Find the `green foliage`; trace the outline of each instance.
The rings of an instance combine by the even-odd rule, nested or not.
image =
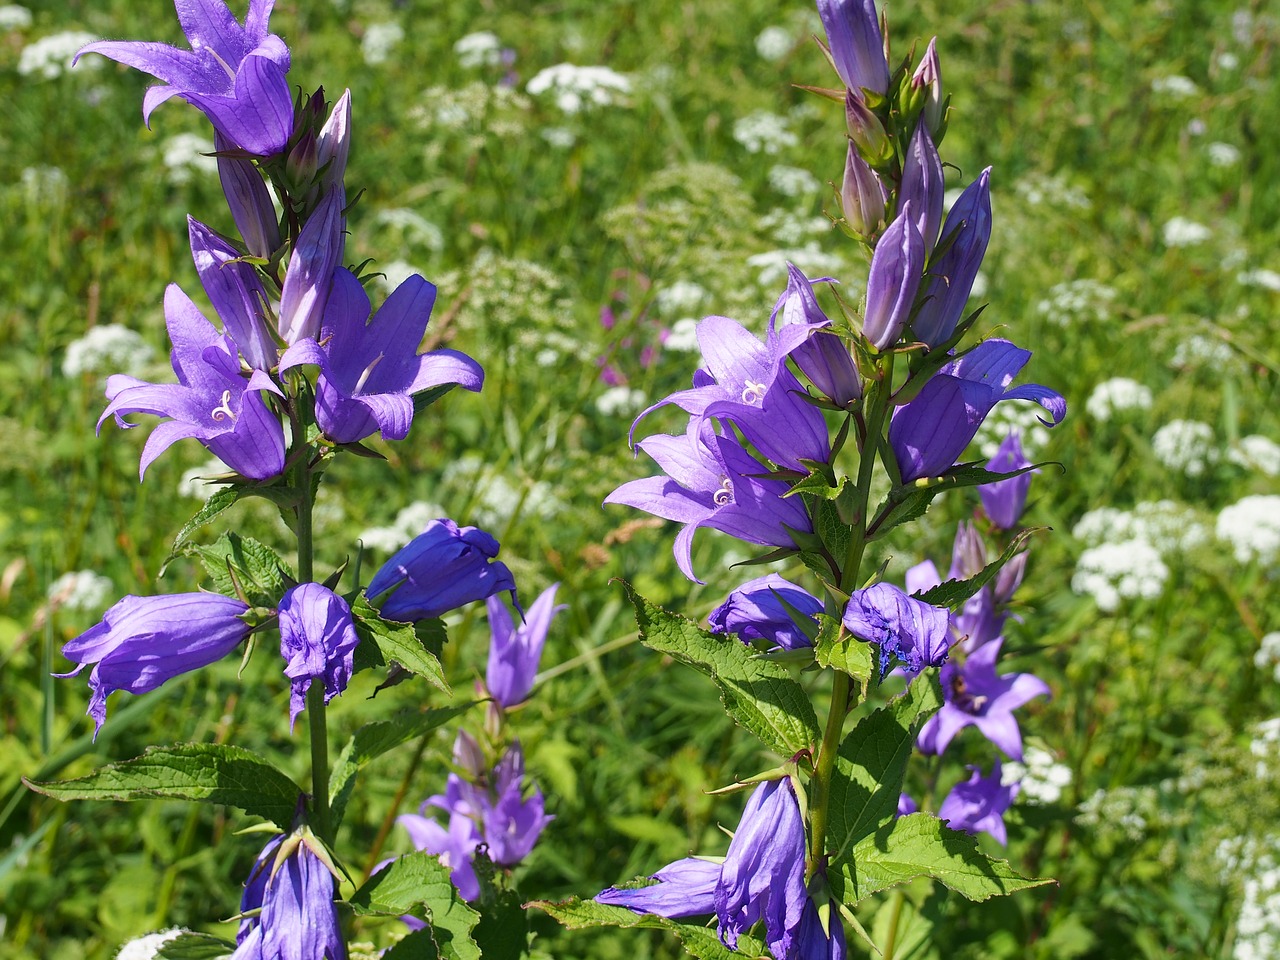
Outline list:
[[[286,589],[283,563],[274,550],[254,539],[230,531],[221,535],[213,544],[206,546],[190,545],[187,550],[198,557],[216,591],[230,597],[242,597],[252,606],[273,608],[277,606]]]
[[[422,677],[447,695],[452,695],[439,660],[428,648],[428,644],[434,642],[438,648],[443,645],[444,625],[439,619],[423,621],[416,625],[383,620],[362,593],[349,598],[354,623],[361,642],[356,650],[355,671],[396,664],[405,670]]]
[[[350,898],[349,903],[358,915],[396,917],[413,912],[429,922],[429,928],[415,935],[415,951],[422,940],[430,940],[439,957],[449,960],[479,960],[480,951],[472,937],[472,932],[479,920],[479,915],[459,895],[449,878],[449,869],[441,864],[438,857],[423,853],[411,853],[400,857],[366,881]],[[428,955],[407,951],[404,956]]]
[[[734,957],[769,957],[763,944],[750,936],[740,936],[737,950],[730,950],[722,944],[714,930],[702,925],[683,923],[658,916],[637,914],[624,908],[571,898],[560,902],[534,901],[527,906],[545,912],[570,929],[581,929],[599,926],[612,926],[625,928],[644,927],[660,928],[675,935],[687,953],[701,960],[727,960]]]

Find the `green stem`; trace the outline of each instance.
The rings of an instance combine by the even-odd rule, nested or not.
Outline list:
[[[825,839],[829,801],[829,789],[848,705],[851,679],[847,674],[837,670],[834,678],[830,708],[822,742],[816,760],[816,767],[809,785],[809,808],[812,843],[806,868],[806,881],[810,880],[825,861]]]
[[[889,928],[882,954],[882,960],[892,960],[895,952],[900,917],[905,897],[900,887],[893,892],[890,907],[890,913]]]
[[[332,845],[334,840],[331,825],[328,779],[329,775],[327,721],[323,683],[313,680],[308,688],[306,707],[310,744],[311,761],[313,829],[324,842]],[[311,476],[307,456],[299,457],[297,472],[297,486],[299,494],[297,513],[298,580],[301,584],[314,581],[314,556]],[[295,420],[296,441],[304,444],[305,428]]]

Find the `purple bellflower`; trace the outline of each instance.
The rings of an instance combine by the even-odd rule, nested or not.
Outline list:
[[[943,213],[944,175],[941,160],[925,123],[919,123],[912,137],[904,160],[899,205],[903,211],[909,203],[913,212],[913,220],[923,240],[925,256],[931,254],[937,241]]]
[[[816,633],[819,624],[812,618],[823,610],[822,601],[774,572],[747,582],[732,592],[724,603],[712,611],[708,618],[712,632],[737,634],[744,643],[761,639],[787,650],[794,650],[813,646],[808,636]],[[809,622],[803,627],[797,623],[788,607]]]
[[[975,834],[981,832],[987,833],[1003,845],[1007,845],[1007,830],[1002,818],[1019,792],[1019,783],[1002,785],[1002,763],[997,759],[990,777],[983,778],[979,767],[969,766],[970,780],[958,782],[943,801],[938,812],[938,818],[948,821],[951,828]]]
[[[874,0],[818,0],[817,6],[827,37],[832,61],[845,86],[861,97],[864,88],[882,96],[887,92],[890,75],[884,52],[884,44]]]
[[[850,139],[847,149],[846,162],[839,195],[843,216],[849,228],[855,233],[865,237],[872,236],[881,229],[886,216],[887,195],[881,180],[862,157],[855,143]]]
[[[229,335],[250,367],[267,373],[278,363],[278,347],[263,317],[269,299],[253,267],[237,260],[242,255],[207,226],[188,216],[190,245],[194,263],[202,285]]]
[[[437,288],[416,274],[403,281],[369,320],[371,305],[361,283],[345,268],[335,270],[319,341],[310,337],[295,341],[279,361],[282,372],[304,363],[321,367],[316,393],[316,420],[324,434],[339,443],[358,442],[378,430],[387,441],[405,439],[414,417],[413,395],[439,385],[456,383],[471,391],[480,390],[484,373],[477,362],[456,350],[438,350],[418,355],[417,349],[426,331]]]
[[[536,786],[526,800],[524,793],[524,755],[518,741],[511,745],[495,767],[491,783],[492,799],[486,797],[482,814],[482,832],[493,863],[508,866],[516,865],[529,854],[543,830],[555,817],[545,814],[545,802],[541,791]]]
[[[889,226],[876,244],[868,275],[863,333],[878,350],[885,350],[897,341],[910,316],[925,264],[925,245],[914,221],[911,203],[905,202],[897,218]]]
[[[448,828],[441,827],[435,819],[421,814],[405,814],[397,817],[397,822],[406,829],[416,849],[439,856],[442,865],[451,870],[450,878],[463,899],[471,901],[478,899],[480,890],[472,859],[475,851],[482,841],[482,836],[474,821],[467,815],[456,813],[450,815]]]
[[[847,956],[847,947],[842,923],[836,909],[829,909],[826,927],[812,898],[807,898],[796,935],[792,956],[799,960],[844,960]]]
[[[1013,477],[980,486],[979,493],[986,513],[996,527],[1005,530],[1012,530],[1017,524],[1024,510],[1032,478],[1031,471]],[[1001,444],[993,458],[988,462],[986,470],[998,473],[1009,473],[1031,466],[1032,462],[1024,456],[1017,430],[1012,430]]]
[[[275,0],[251,0],[243,27],[222,0],[175,0],[175,9],[191,49],[185,50],[159,42],[97,41],[84,46],[76,56],[94,52],[157,77],[163,84],[149,88],[144,98],[143,115],[147,123],[155,107],[176,95],[203,112],[220,134],[234,146],[252,155],[267,157],[282,151],[293,129],[293,99],[285,76],[290,64],[290,53],[281,38],[268,32],[268,22]]]
[[[78,675],[88,663],[95,664],[89,679],[91,696],[87,713],[95,720],[95,737],[105,721],[107,695],[119,689],[138,695],[155,689],[174,677],[210,664],[226,656],[248,636],[250,627],[240,618],[249,608],[238,600],[208,593],[190,593],[148,597],[126,596],[106,611],[101,622],[63,646],[63,656],[79,665],[72,671],[54,676],[67,677]]]
[[[995,405],[1004,400],[1031,400],[1039,404],[1049,413],[1052,422],[1044,421],[1049,427],[1058,424],[1066,414],[1066,401],[1060,394],[1036,383],[1011,387],[1013,380],[1031,357],[1031,353],[1006,340],[992,339],[983,342],[968,353],[944,366],[930,378],[916,397],[895,411],[888,436],[905,484],[922,477],[939,476],[954,465]]]
[[[230,155],[235,146],[215,131],[215,147],[220,181],[232,217],[250,255],[268,259],[281,244],[278,220],[268,189],[262,177],[252,162],[243,158]]]
[[[1012,759],[1022,761],[1022,737],[1013,711],[1037,696],[1049,696],[1052,691],[1044,681],[1029,673],[995,675],[995,663],[1003,643],[1003,638],[997,638],[973,650],[961,665],[949,662],[943,666],[940,678],[945,700],[941,709],[926,721],[916,742],[925,754],[941,754],[960,730],[969,725],[977,727],[982,734]]]
[[[593,898],[598,902],[627,908],[638,914],[649,914],[675,919],[712,914],[715,910],[715,892],[720,880],[722,863],[692,857],[676,861],[662,868],[650,877],[658,883],[642,887],[610,887]]]
[[[930,40],[923,58],[911,78],[911,86],[915,89],[926,89],[925,100],[921,117],[935,139],[939,136],[944,118],[944,97],[939,58],[936,49],[937,37]]]
[[[901,661],[908,675],[914,676],[926,667],[941,665],[948,655],[951,639],[949,611],[910,596],[892,584],[882,582],[853,592],[842,619],[844,626],[858,639],[877,644],[879,648],[881,676],[886,672],[892,656]]]
[[[1001,636],[1009,614],[1005,609],[1022,580],[1028,555],[1023,552],[1014,556],[997,574],[994,584],[987,584],[965,602],[959,613],[952,615],[952,626],[955,636],[964,641],[964,650],[970,651]],[[948,579],[970,579],[986,566],[986,550],[981,538],[971,523],[961,523],[957,530]],[[942,580],[932,560],[925,560],[906,571],[907,592],[919,594],[939,585]]]
[[[667,474],[629,481],[612,492],[603,502],[625,504],[685,525],[676,538],[674,552],[679,569],[691,580],[701,583],[692,570],[692,538],[700,527],[714,528],[750,543],[786,547],[797,546],[787,529],[812,533],[811,522],[798,498],[782,498],[788,488],[787,482],[759,478],[768,469],[748,453],[734,437],[714,434],[711,422],[694,417],[685,435],[652,435],[638,444]]]
[[[822,331],[832,323],[818,304],[811,281],[794,264],[788,263],[788,285],[775,307],[770,319],[770,332],[779,327],[797,326],[818,330],[805,341],[792,348],[790,356],[818,390],[838,406],[845,407],[862,395],[862,382],[849,350],[849,346],[835,334]],[[834,282],[827,278],[822,278],[816,282]]]
[[[281,637],[281,654],[286,662],[284,673],[291,681],[290,719],[291,729],[306,705],[307,691],[314,679],[324,683],[324,700],[326,704],[345,690],[353,671],[353,654],[359,641],[348,603],[319,583],[303,583],[288,590],[279,604],[279,626]]]
[[[339,183],[325,195],[302,227],[291,255],[281,291],[278,332],[283,340],[291,345],[306,338],[315,339],[320,330],[335,272],[343,259],[345,220],[343,210],[346,201],[343,186]]]
[[[459,528],[451,519],[439,519],[429,523],[424,531],[388,560],[374,576],[366,590],[367,597],[374,599],[389,591],[395,590],[379,604],[382,615],[388,619],[408,622],[436,617],[472,601],[484,599],[506,589],[515,599],[515,583],[510,571],[502,562],[494,560],[499,550],[499,542],[487,533],[471,526]]]
[[[918,805],[912,797],[905,793],[901,793],[898,802],[896,810],[896,817],[903,817],[918,812]]]
[[[299,833],[287,838],[278,836],[269,841],[256,862],[242,896],[241,914],[258,910],[257,916],[243,917],[237,937],[238,946],[229,960],[345,960],[346,950],[334,900],[335,878],[326,862],[328,856],[304,827]]]
[[[555,605],[554,600],[559,583],[552,585],[540,594],[531,605],[522,624],[516,627],[508,609],[499,597],[491,596],[486,599],[488,617],[492,636],[489,651],[486,675],[486,687],[495,700],[504,707],[512,707],[526,699],[532,687],[549,628],[556,614],[567,607],[563,604]]]
[[[991,231],[990,168],[986,168],[976,181],[966,188],[948,213],[943,237],[955,234],[955,239],[942,255],[930,265],[929,280],[921,307],[911,325],[916,338],[935,348],[951,337],[962,316],[988,245]]]

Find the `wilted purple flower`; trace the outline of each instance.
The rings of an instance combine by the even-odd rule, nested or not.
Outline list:
[[[495,700],[506,708],[524,701],[531,690],[551,622],[559,611],[566,609],[566,604],[555,605],[554,600],[559,583],[545,589],[531,605],[522,624],[516,627],[506,606],[498,596],[490,596],[486,600],[491,637],[486,675],[486,687]]]
[[[464,900],[476,900],[480,894],[479,884],[472,861],[473,854],[483,840],[475,821],[463,814],[455,813],[450,816],[448,829],[443,828],[432,818],[419,814],[405,814],[397,817],[397,822],[405,828],[416,849],[439,856],[442,865],[451,870],[451,880]]]
[[[926,125],[921,123],[916,128],[903,161],[903,169],[899,200],[899,210],[905,210],[910,203],[913,220],[923,240],[925,256],[931,254],[937,240],[943,212],[944,176],[941,160]]]
[[[786,547],[796,546],[789,530],[812,532],[811,523],[799,498],[784,498],[788,483],[759,478],[768,469],[748,453],[734,437],[714,434],[711,422],[694,417],[685,435],[652,435],[638,444],[668,475],[628,481],[611,493],[603,502],[629,505],[663,518],[686,524],[675,539],[674,551],[678,567],[691,580],[701,583],[692,570],[692,538],[699,527],[711,527],[750,543]]]
[[[891,657],[899,658],[909,676],[917,674],[927,666],[937,666],[946,660],[951,640],[949,611],[926,603],[908,595],[892,584],[882,582],[853,592],[842,619],[844,626],[858,639],[877,644],[879,648],[881,675],[887,670]]]
[[[486,598],[504,590],[515,596],[515,581],[505,564],[495,560],[500,545],[491,535],[472,526],[459,528],[451,519],[440,519],[429,522],[424,531],[388,560],[375,575],[366,590],[367,597],[375,599],[388,591],[395,591],[381,601],[380,612],[389,619],[409,622],[436,617],[472,601]]]
[[[320,330],[336,269],[343,261],[345,218],[344,219],[345,191],[340,183],[325,195],[302,228],[290,257],[281,292],[278,332],[283,340],[291,345],[306,338],[315,338]]]
[[[308,337],[295,342],[280,359],[281,371],[309,363],[322,368],[316,390],[316,420],[323,433],[339,443],[356,442],[379,430],[385,440],[401,440],[407,436],[414,414],[413,395],[443,384],[456,384],[477,392],[483,384],[483,371],[475,360],[457,351],[444,349],[418,354],[417,349],[426,330],[437,288],[416,274],[403,281],[369,320],[371,305],[361,283],[345,268],[335,270],[319,340]]]
[[[997,638],[973,650],[961,665],[950,663],[944,664],[940,678],[946,703],[925,724],[918,737],[918,746],[925,754],[941,754],[960,730],[969,725],[975,725],[984,736],[1014,760],[1022,760],[1022,738],[1013,711],[1038,695],[1050,696],[1050,689],[1044,681],[1030,673],[995,675],[995,663],[1003,643],[1003,638]]]
[[[884,350],[896,342],[910,316],[925,264],[924,243],[914,222],[911,204],[907,202],[902,207],[899,215],[889,226],[876,244],[868,275],[863,333],[878,350]]]
[[[998,529],[1011,530],[1016,526],[1024,510],[1032,478],[1030,471],[1014,477],[979,486],[979,493],[987,515]],[[1032,465],[1032,461],[1026,458],[1021,447],[1018,431],[1014,430],[1007,435],[994,456],[988,463],[986,470],[997,473],[1010,473]]]
[[[326,704],[345,690],[353,670],[353,653],[359,641],[348,603],[320,583],[302,583],[286,592],[279,605],[279,627],[281,635],[281,654],[287,663],[284,672],[292,681],[290,711],[291,728],[306,705],[306,693],[313,679],[324,682]]]
[[[991,234],[990,167],[959,196],[948,214],[942,234],[944,238],[955,234],[955,238],[943,254],[930,267],[930,277],[920,309],[911,325],[916,338],[932,347],[937,347],[951,337],[961,318],[987,247]]]
[[[793,263],[788,263],[788,286],[778,301],[770,318],[771,334],[777,327],[798,326],[817,329],[808,339],[792,348],[790,356],[818,390],[835,404],[843,407],[862,396],[861,378],[853,361],[848,344],[835,334],[822,331],[832,323],[818,304],[811,281]],[[816,282],[832,282],[826,277]]]
[[[230,960],[343,960],[346,956],[345,941],[341,932],[334,896],[336,887],[334,876],[326,862],[327,856],[309,831],[304,829],[290,837],[278,836],[269,841],[254,866],[242,896],[241,913],[261,912],[242,919],[237,938],[238,945]]]
[[[55,677],[77,676],[87,664],[95,664],[89,679],[91,696],[87,713],[95,719],[95,736],[105,721],[107,696],[118,689],[140,694],[156,689],[169,679],[218,661],[248,637],[250,627],[240,618],[249,608],[238,600],[206,592],[147,597],[126,596],[106,611],[101,622],[63,646],[63,656],[79,665],[73,670]]]
[[[639,888],[608,888],[593,898],[598,902],[627,908],[639,914],[651,914],[672,919],[677,919],[713,913],[715,909],[715,894],[721,873],[721,864],[696,858],[686,858],[667,865],[650,876],[659,883]]]
[[[790,955],[798,960],[845,960],[848,951],[842,924],[837,909],[829,908],[827,921],[829,929],[825,926],[816,906],[810,896],[806,901]]]
[[[986,832],[1003,845],[1007,843],[1007,832],[1002,816],[1011,805],[1019,790],[1019,784],[1002,785],[1002,763],[997,759],[990,777],[984,779],[978,766],[969,766],[972,775],[969,780],[957,783],[943,801],[938,813],[939,818],[949,822],[950,828],[971,833]]]
[[[188,216],[189,238],[193,260],[203,287],[227,332],[250,367],[267,373],[278,363],[278,348],[264,318],[267,295],[253,267],[238,260],[241,254],[201,222]]]
[[[852,140],[848,143],[845,167],[839,195],[843,216],[850,229],[861,236],[870,236],[876,233],[884,223],[886,213],[887,195],[881,179],[868,165]]]
[[[229,155],[235,146],[215,131],[215,146],[220,182],[234,222],[250,254],[257,257],[269,258],[281,243],[277,215],[265,182],[252,162],[241,157]]]
[[[772,573],[747,582],[732,592],[724,603],[712,611],[708,618],[712,632],[737,634],[745,644],[755,640],[764,640],[788,650],[793,650],[813,646],[808,636],[816,632],[818,626],[814,616],[824,610],[822,601],[777,574]],[[798,613],[807,621],[807,630],[796,622],[791,611]]]
[[[922,112],[922,118],[936,142],[939,135],[944,117],[944,99],[939,59],[936,48],[937,37],[930,40],[923,58],[911,78],[911,86],[916,89],[926,88],[926,97]]]
[[[162,85],[150,87],[144,97],[143,114],[147,123],[154,108],[176,94],[204,113],[218,132],[238,148],[256,156],[269,156],[282,151],[293,129],[293,99],[285,76],[290,64],[289,50],[278,36],[268,33],[268,21],[275,0],[251,0],[243,27],[222,0],[175,0],[175,8],[191,49],[185,50],[158,42],[97,41],[84,46],[75,56],[95,52],[163,80]]]
[[[916,397],[894,413],[888,436],[905,484],[921,477],[939,476],[952,467],[976,434],[989,412],[1000,401],[1013,399],[1032,400],[1049,412],[1054,426],[1066,415],[1066,401],[1060,394],[1036,383],[1011,387],[1012,381],[1031,357],[1031,353],[1006,340],[992,339],[983,342],[962,357],[946,365],[931,377]]]
[[[251,479],[264,480],[280,474],[284,465],[283,426],[262,398],[261,392],[281,393],[268,374],[256,369],[248,379],[241,375],[239,352],[232,338],[218,333],[182,290],[172,283],[165,292],[166,323],[173,348],[170,360],[179,382],[174,384],[151,384],[123,374],[108,377],[106,392],[109,403],[98,421],[98,430],[108,416],[114,415],[118,425],[127,429],[137,426],[123,419],[126,414],[143,413],[172,418],[153,429],[140,457],[140,478],[161,453],[179,439],[195,438],[233,470]]]
[[[833,63],[845,86],[862,97],[861,90],[866,88],[882,96],[886,94],[890,77],[884,50],[884,45],[874,0],[818,0],[817,6],[827,37]]]

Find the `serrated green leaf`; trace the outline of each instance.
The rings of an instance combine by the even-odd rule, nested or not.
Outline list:
[[[443,623],[439,621],[424,621],[416,627],[411,624],[383,620],[362,592],[349,600],[355,627],[360,638],[354,657],[354,671],[387,665],[394,661],[406,670],[423,677],[447,695],[452,695],[439,660],[425,647],[418,630],[426,631],[423,636],[433,636],[436,630],[443,632]]]
[[[847,553],[851,535],[849,526],[840,516],[840,511],[835,502],[826,500],[816,500],[811,499],[809,503],[814,532],[818,536],[826,550],[835,557],[844,557]]]
[[[841,484],[832,485],[827,477],[815,470],[791,485],[784,496],[788,497],[802,494],[825,500],[833,500],[840,494]],[[844,483],[848,482],[846,477]]]
[[[242,589],[249,603],[254,606],[276,607],[285,591],[283,560],[272,549],[252,538],[243,537],[234,532],[226,532],[211,545],[188,545],[188,552],[196,555],[206,570],[217,592],[230,597],[237,596],[236,584]]]
[[[218,490],[212,494],[198,512],[182,526],[176,538],[170,553],[164,562],[165,566],[182,552],[183,547],[194,532],[214,519],[245,495],[245,488],[238,486],[230,486]]]
[[[482,904],[480,919],[474,931],[474,938],[485,960],[519,960],[524,954],[528,944],[528,924],[527,913],[519,896],[512,889],[499,892],[492,900],[485,899]]]
[[[439,960],[440,953],[433,935],[433,931],[428,928],[409,933],[385,952],[382,956],[382,960]]]
[[[334,765],[330,777],[331,815],[335,828],[341,821],[359,772],[367,763],[400,745],[420,737],[446,723],[470,709],[474,702],[467,702],[446,707],[408,714],[364,725],[355,732]]]
[[[976,594],[997,575],[1000,569],[1015,556],[1030,537],[1039,532],[1049,528],[1043,527],[1022,529],[1010,542],[999,558],[988,564],[975,576],[966,580],[949,580],[917,595],[918,599],[935,606],[955,608]]]
[[[636,611],[637,623],[643,642],[652,649],[668,654],[710,676],[720,689],[723,707],[733,720],[759,738],[767,746],[786,758],[814,746],[822,736],[808,695],[784,666],[755,656],[749,648],[739,642],[704,630],[688,619],[655,606],[634,591],[629,583],[621,582]]]
[[[893,491],[876,509],[873,514],[874,520],[869,527],[868,541],[878,540],[899,525],[917,519],[926,513],[934,498],[941,492],[941,488],[931,487],[918,489],[907,487]]]
[[[541,910],[570,930],[604,926],[627,928],[661,928],[673,933],[681,942],[687,952],[701,960],[740,960],[742,956],[766,958],[770,957],[763,943],[750,936],[740,936],[737,951],[731,950],[722,944],[714,927],[697,924],[684,923],[648,914],[637,914],[624,908],[597,903],[596,901],[573,898],[562,902],[536,901],[525,904],[527,908]]]
[[[202,933],[186,932],[163,944],[154,955],[157,960],[223,960],[231,955],[236,947],[235,943]]]
[[[907,763],[911,756],[917,735],[927,718],[942,706],[942,695],[935,673],[928,671],[916,677],[903,695],[861,719],[840,744],[830,787],[829,819],[826,842],[833,868],[843,867],[858,841],[872,834],[895,815]]]
[[[479,914],[463,900],[450,879],[450,869],[442,864],[437,856],[417,851],[400,857],[371,877],[350,897],[349,904],[358,916],[398,916],[421,912],[430,925],[432,936],[441,957],[453,960],[479,960],[480,952],[471,934],[479,919]]]
[[[814,644],[814,658],[820,666],[840,670],[864,685],[873,675],[875,668],[871,645],[856,639],[844,631],[840,620],[825,614],[819,614],[817,618],[821,627]]]
[[[1049,879],[1026,878],[1014,871],[1007,861],[989,857],[980,851],[975,837],[946,827],[938,818],[926,813],[916,813],[892,820],[876,832],[863,838],[854,845],[852,853],[829,877],[846,903],[856,903],[875,893],[920,877],[931,877],[952,890],[975,902],[1051,883]]]
[[[247,813],[263,817],[286,831],[291,828],[301,792],[291,779],[266,760],[246,749],[230,745],[188,743],[149,748],[139,757],[104,767],[87,776],[71,780],[42,782],[23,780],[32,790],[59,800],[89,799],[102,800],[176,799],[224,804],[239,807]]]

